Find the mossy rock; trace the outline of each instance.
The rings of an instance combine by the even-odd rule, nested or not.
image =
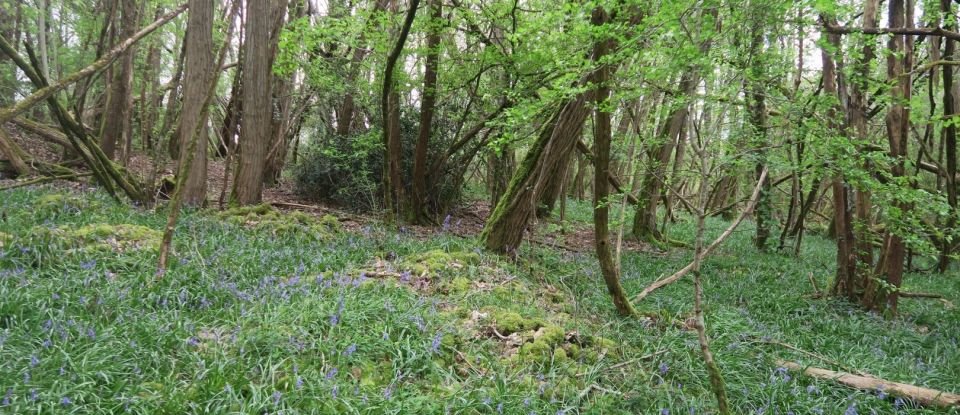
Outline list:
[[[436,249],[413,255],[402,264],[403,267],[409,270],[416,275],[420,275],[432,272],[443,272],[461,269],[469,265],[477,265],[480,261],[480,257],[478,253],[457,251],[453,252],[448,252],[438,249]]]
[[[95,209],[100,207],[99,203],[87,199],[79,196],[66,194],[54,193],[42,196],[37,199],[35,206],[37,216],[41,218],[48,218],[63,212],[78,212],[85,209]]]
[[[284,213],[267,204],[234,207],[215,214],[218,218],[239,226],[244,226],[260,230],[265,230],[277,237],[299,235],[304,235],[318,239],[327,239],[341,232],[342,227],[337,218],[331,215],[327,215],[317,218],[299,211]]]

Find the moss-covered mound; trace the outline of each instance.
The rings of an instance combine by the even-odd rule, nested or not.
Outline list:
[[[64,213],[78,213],[83,210],[88,209],[96,209],[101,206],[93,199],[71,194],[54,193],[41,196],[37,200],[35,206],[36,210],[35,213],[39,218],[48,219],[56,215]]]
[[[68,253],[78,251],[107,251],[119,253],[142,250],[158,250],[162,239],[162,232],[141,225],[125,224],[110,224],[98,223],[83,226],[78,228],[67,226],[53,228],[38,226],[31,229],[30,235],[24,235],[21,239],[21,245],[39,247],[50,249],[60,248],[65,249]]]
[[[325,215],[319,218],[297,211],[285,213],[278,210],[267,204],[255,205],[231,208],[216,214],[218,218],[237,225],[270,232],[276,236],[285,236],[302,235],[320,240],[330,238],[341,232],[342,227],[337,218],[331,215]]]
[[[413,275],[420,275],[432,273],[442,273],[448,271],[459,270],[471,265],[476,265],[480,263],[480,255],[474,252],[448,252],[439,249],[435,249],[413,255],[405,260],[401,265],[403,269],[409,270]]]

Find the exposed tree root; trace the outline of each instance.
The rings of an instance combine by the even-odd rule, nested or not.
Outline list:
[[[863,376],[813,367],[806,367],[795,362],[778,360],[777,364],[792,371],[800,372],[805,375],[819,379],[832,380],[850,387],[863,390],[881,390],[888,394],[912,400],[926,406],[933,406],[945,408],[960,408],[960,395],[913,385],[889,381],[870,376]]]

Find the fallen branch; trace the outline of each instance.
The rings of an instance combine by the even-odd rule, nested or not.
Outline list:
[[[863,376],[813,367],[806,367],[794,362],[778,360],[777,364],[790,370],[815,378],[835,381],[846,386],[863,390],[881,390],[888,394],[903,398],[907,398],[926,406],[935,406],[945,408],[960,408],[960,395],[913,385],[889,381],[870,376]]]
[[[812,272],[808,274],[808,278],[814,290],[815,294],[815,298],[819,298],[822,297],[823,293],[822,292],[817,285]]]
[[[86,173],[81,173],[53,176],[43,176],[32,179],[16,183],[0,188],[0,191],[10,190],[16,188],[58,180],[72,180],[81,178],[91,176],[92,172],[84,172]]]
[[[946,299],[943,295],[935,293],[915,292],[907,292],[899,291],[898,296],[902,298],[919,298],[936,299],[943,303],[946,308],[951,309],[954,307],[954,304],[950,301]]]
[[[636,302],[640,301],[656,290],[677,281],[694,269],[695,264],[705,258],[725,240],[737,228],[747,215],[751,213],[756,206],[763,183],[766,178],[768,172],[766,167],[761,174],[747,207],[733,223],[715,240],[703,250],[699,257],[683,268],[670,276],[659,280],[642,290],[632,301]]]

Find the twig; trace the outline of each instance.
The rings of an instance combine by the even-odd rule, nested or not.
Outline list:
[[[822,297],[823,294],[817,285],[812,272],[808,274],[808,278],[815,292],[815,297],[818,298]]]
[[[633,301],[637,302],[642,300],[647,296],[656,290],[677,281],[694,269],[696,262],[706,257],[728,237],[729,237],[751,211],[752,212],[758,200],[761,188],[767,175],[766,167],[762,172],[752,195],[748,206],[740,215],[720,236],[704,249],[700,256],[683,268],[672,275],[657,281],[647,287],[634,297]]]

